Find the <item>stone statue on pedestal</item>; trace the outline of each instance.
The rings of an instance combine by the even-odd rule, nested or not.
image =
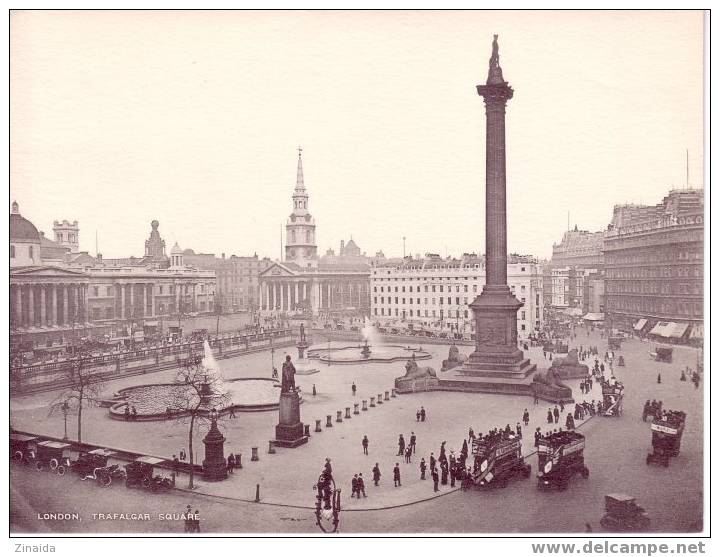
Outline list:
[[[282,370],[281,391],[283,393],[292,392],[296,391],[295,382],[294,378],[296,371],[294,366],[291,361],[291,356],[287,354],[286,359],[282,366]]]

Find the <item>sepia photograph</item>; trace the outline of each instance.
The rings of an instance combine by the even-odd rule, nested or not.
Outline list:
[[[582,536],[583,543],[619,536],[667,536],[668,553],[702,552],[709,529],[709,348],[704,347],[709,325],[709,209],[705,201],[709,177],[709,10],[10,10],[9,19],[9,119],[8,444],[9,534],[36,548],[44,536],[197,537],[216,536]],[[531,553],[589,553],[580,541],[570,549],[524,548]]]

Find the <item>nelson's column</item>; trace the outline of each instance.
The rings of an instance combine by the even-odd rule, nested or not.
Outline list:
[[[486,283],[481,293],[470,306],[474,313],[476,336],[476,348],[460,371],[461,375],[472,376],[472,390],[526,395],[531,393],[531,374],[537,366],[531,364],[517,345],[517,311],[523,304],[512,294],[507,282],[506,172],[505,147],[505,109],[507,101],[513,97],[513,90],[503,78],[499,60],[497,35],[494,35],[486,85],[477,85],[478,94],[484,98],[486,109]]]

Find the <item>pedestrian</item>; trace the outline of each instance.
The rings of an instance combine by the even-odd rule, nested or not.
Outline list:
[[[434,456],[434,453],[431,452],[429,463],[431,472],[432,471],[435,470],[436,466],[436,460]]]
[[[227,465],[228,473],[232,474],[234,469],[235,463],[235,458],[233,454],[231,452],[227,458]]]
[[[394,486],[396,487],[401,486],[401,481],[399,463],[396,463],[394,469],[393,468],[394,482]]]
[[[426,412],[424,408],[425,407],[421,407],[420,414],[421,420],[423,423],[426,419]]]
[[[569,430],[574,430],[575,426],[573,415],[570,413],[567,414],[566,423],[566,429]]]
[[[362,493],[363,497],[367,497],[365,490],[364,481],[361,473],[360,472],[357,481],[357,494],[358,498],[360,497],[360,493]]]
[[[529,424],[530,418],[529,413],[527,409],[525,409],[523,415],[523,422],[526,428]]]
[[[660,384],[662,383],[661,376],[660,372],[659,374],[658,372],[657,379],[657,383]]]
[[[533,404],[535,405],[539,404],[539,399],[536,391],[534,391],[533,394]]]
[[[397,455],[402,457],[405,453],[405,442],[402,432],[399,436],[398,443],[398,451]]]
[[[416,421],[419,422],[420,420],[420,418],[421,414],[419,408],[416,412]]]
[[[408,447],[406,449],[404,455],[406,464],[407,463],[411,463],[412,448],[409,444]]]
[[[518,437],[522,438],[522,428],[519,422],[517,422],[516,427],[516,433]]]
[[[436,469],[432,468],[431,472],[434,486],[434,492],[438,492],[439,490],[438,484],[439,482],[439,477]]]
[[[559,401],[560,408],[560,412],[563,413],[564,413],[564,404],[562,400]]]
[[[358,476],[356,473],[351,480],[351,485],[352,489],[351,498],[355,497],[356,493],[357,494],[359,499],[358,482]]]
[[[475,440],[475,434],[472,427],[469,427],[468,438],[471,442],[474,438]]]
[[[552,409],[548,409],[547,418],[547,423],[553,424],[553,414]]]
[[[378,463],[375,463],[375,465],[372,470],[373,476],[374,485],[378,487],[380,479],[381,478],[381,474]]]
[[[362,442],[363,451],[365,455],[368,455],[368,449],[369,441],[367,437],[367,435],[364,435]]]
[[[125,421],[128,421],[130,418],[130,409],[129,405],[126,404],[124,408],[124,417]]]
[[[424,458],[421,458],[420,467],[421,476],[420,477],[421,480],[425,480],[426,467],[426,463]]]
[[[229,419],[235,419],[236,417],[234,411],[234,407],[235,406],[231,405],[229,407]]]
[[[186,459],[186,453],[184,449],[182,447],[179,452],[179,458],[181,461],[185,461]]]
[[[357,388],[355,383],[353,381],[352,386],[352,395],[355,396],[356,394]]]
[[[137,418],[137,410],[135,406],[133,405],[132,404],[131,410],[132,420],[136,420]],[[659,380],[658,382],[660,382]]]
[[[447,485],[448,481],[448,468],[447,461],[443,461],[440,466],[441,470],[441,484],[443,485]]]
[[[542,433],[541,432],[540,427],[537,427],[534,433],[534,439],[535,441],[534,446],[537,447],[539,443],[539,439],[542,437]]]
[[[414,432],[411,432],[410,442],[410,446],[412,449],[412,453],[415,453],[416,451],[416,434],[415,436]]]
[[[454,466],[451,466],[449,471],[450,475],[450,486],[451,488],[455,487],[456,471],[456,466],[452,465]]]
[[[560,416],[560,412],[557,406],[555,406],[553,412],[554,419],[554,423],[558,423],[559,421]]]

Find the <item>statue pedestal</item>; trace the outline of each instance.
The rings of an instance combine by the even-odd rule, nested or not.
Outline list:
[[[299,360],[303,360],[305,351],[308,347],[309,345],[307,341],[305,340],[299,340],[296,345],[298,352],[298,358]]]
[[[308,437],[304,432],[304,425],[300,420],[300,398],[298,392],[281,392],[279,407],[279,423],[275,429],[275,438],[273,442],[275,446],[290,448],[294,448],[299,446],[308,442]]]
[[[227,463],[224,454],[224,446],[225,438],[218,429],[216,420],[213,420],[209,432],[203,440],[205,447],[205,458],[202,463],[203,475],[203,479],[210,481],[218,481],[227,479],[228,475],[227,468]]]

